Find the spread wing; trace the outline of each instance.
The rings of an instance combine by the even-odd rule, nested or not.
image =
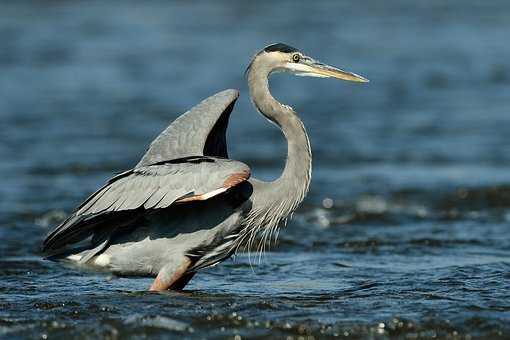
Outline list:
[[[226,139],[226,130],[228,125],[228,121],[234,105],[239,95],[239,91],[230,89],[218,93],[204,100],[190,110],[179,117],[160,134],[151,144],[148,150],[136,167],[140,167],[166,160],[201,155],[228,158]]]
[[[47,252],[57,250],[67,245],[81,241],[92,235],[102,226],[113,225],[118,228],[128,224],[139,217],[157,210],[166,208],[173,204],[185,204],[192,201],[205,200],[223,193],[229,189],[247,180],[250,176],[250,170],[248,166],[240,162],[232,160],[205,156],[194,156],[168,161],[164,161],[150,165],[138,167],[120,174],[114,177],[82,203],[70,217],[49,234],[43,244],[43,251]]]

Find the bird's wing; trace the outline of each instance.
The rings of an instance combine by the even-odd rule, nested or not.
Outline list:
[[[94,234],[102,226],[120,227],[127,225],[145,214],[168,207],[173,204],[185,204],[192,201],[205,200],[223,193],[229,189],[247,180],[250,176],[250,168],[243,163],[233,160],[202,156],[195,156],[161,162],[146,166],[138,167],[115,176],[79,206],[69,218],[51,232],[43,243],[43,251],[48,252],[57,250],[69,244],[79,242]]]
[[[194,107],[179,117],[166,128],[151,144],[148,150],[136,167],[140,167],[167,160],[192,156],[201,155],[228,158],[226,139],[226,130],[228,125],[228,121],[234,105],[239,95],[239,91],[230,89],[218,93],[204,100]]]

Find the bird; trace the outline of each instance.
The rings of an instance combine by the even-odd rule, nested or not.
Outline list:
[[[276,100],[269,90],[269,76],[277,72],[287,72],[295,75],[337,79],[363,83],[368,81],[365,77],[324,64],[285,43],[276,43],[267,46],[254,55],[245,73],[252,102],[259,112],[282,131],[287,143],[287,155],[283,171],[277,179],[270,182],[252,178],[250,166],[228,157],[226,135],[229,119],[240,91],[229,89],[209,97],[176,119],[151,143],[146,152],[135,167],[114,176],[76,208],[64,221],[53,229],[42,243],[42,252],[47,259],[57,261],[70,261],[78,265],[112,273],[118,276],[156,277],[150,286],[149,291],[182,290],[199,270],[213,266],[229,258],[241,249],[252,248],[273,237],[305,198],[311,181],[312,157],[309,139],[303,123],[294,109]]]

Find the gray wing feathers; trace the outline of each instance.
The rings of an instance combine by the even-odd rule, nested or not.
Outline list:
[[[144,214],[148,211],[167,208],[180,199],[201,199],[193,196],[208,194],[203,199],[207,199],[223,192],[241,182],[235,180],[237,175],[242,174],[241,181],[248,179],[250,171],[249,167],[243,163],[237,161],[203,156],[198,156],[139,167],[116,176],[79,206],[75,212],[65,221],[51,232],[43,243],[43,251],[59,248],[66,244],[78,242],[91,235],[97,228],[101,229],[105,224],[109,228],[117,228],[127,225]]]
[[[133,210],[142,207],[146,209],[159,209],[166,208],[182,197],[189,195],[205,194],[222,187],[225,181],[233,174],[249,170],[248,166],[240,162],[226,159],[215,159],[214,162],[186,163],[153,165],[134,169],[132,173],[119,179],[102,189],[97,194],[98,198],[91,200],[79,209],[75,214],[95,214],[107,211]]]
[[[184,114],[179,117],[158,136],[151,144],[148,150],[136,167],[140,167],[166,160],[201,155],[222,157],[227,158],[227,152],[225,138],[225,133],[228,122],[228,118],[239,95],[239,91],[230,89],[218,93],[204,100]]]
[[[116,176],[79,206],[69,218],[51,232],[43,243],[43,250],[56,249],[67,244],[80,241],[91,235],[94,230],[127,225],[144,214],[146,210],[166,208],[181,198],[190,201],[198,199],[207,199],[224,191],[229,187],[236,185],[249,177],[249,168],[242,163],[225,159],[228,158],[226,140],[226,131],[230,114],[239,95],[238,90],[225,90],[208,98],[178,118],[153,141],[148,150],[134,169],[127,171]]]

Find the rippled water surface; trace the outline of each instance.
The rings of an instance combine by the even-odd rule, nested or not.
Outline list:
[[[510,124],[509,3],[505,1],[430,1],[421,3],[399,0],[296,2],[291,0],[247,2],[226,1],[172,2],[1,2],[0,7],[0,123],[0,338],[113,338],[173,336],[204,338],[391,338],[510,338]],[[257,178],[274,179],[282,169],[286,147],[280,132],[258,115],[249,102],[243,72],[252,54],[274,40],[286,42],[323,61],[367,76],[372,81],[367,85],[276,75],[271,83],[274,95],[300,112],[310,134],[314,156],[314,174],[309,196],[280,235],[280,241],[263,257],[244,254],[197,275],[183,293],[147,294],[151,279],[129,279],[82,271],[41,259],[38,248],[46,233],[84,198],[112,174],[132,167],[152,140],[171,120],[205,97],[228,87],[242,90],[229,130],[230,155],[249,164]]]

